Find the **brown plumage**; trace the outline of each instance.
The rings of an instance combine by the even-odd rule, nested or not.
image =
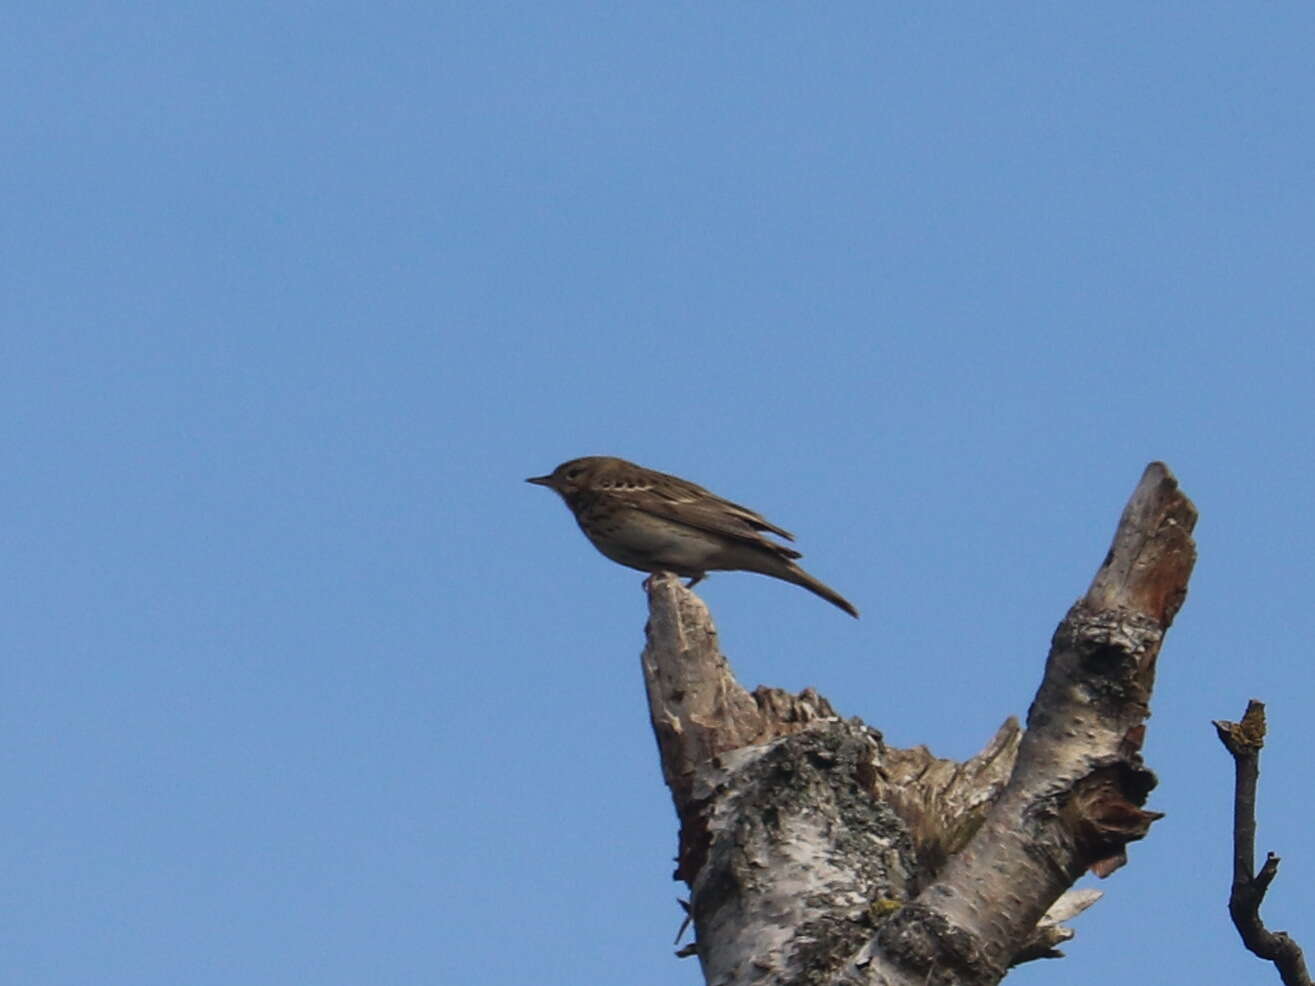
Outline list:
[[[550,488],[560,494],[585,534],[600,552],[617,563],[646,572],[669,571],[691,579],[692,586],[712,570],[741,570],[761,573],[804,587],[857,618],[858,612],[848,601],[793,562],[801,553],[762,536],[764,531],[792,541],[794,536],[750,509],[720,497],[691,482],[614,457],[594,456],[567,461],[547,475],[526,480]]]

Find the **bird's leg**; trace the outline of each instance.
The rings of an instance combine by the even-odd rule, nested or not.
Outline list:
[[[685,585],[686,588],[691,588],[698,583],[706,578],[706,572],[695,574]]]

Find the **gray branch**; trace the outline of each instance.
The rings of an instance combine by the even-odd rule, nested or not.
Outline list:
[[[1280,858],[1271,852],[1259,871],[1254,869],[1255,808],[1259,771],[1259,756],[1266,734],[1265,706],[1261,702],[1251,699],[1241,722],[1214,721],[1219,737],[1234,759],[1235,769],[1233,876],[1229,904],[1229,912],[1246,948],[1261,958],[1274,963],[1285,986],[1311,986],[1302,950],[1295,940],[1283,932],[1269,932],[1260,917],[1259,910],[1270,885],[1277,873]]]

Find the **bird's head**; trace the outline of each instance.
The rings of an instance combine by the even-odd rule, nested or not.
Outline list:
[[[568,461],[558,466],[548,475],[530,478],[525,481],[533,484],[545,486],[564,496],[590,487],[600,470],[605,470],[608,463],[618,461],[609,457],[591,456]]]

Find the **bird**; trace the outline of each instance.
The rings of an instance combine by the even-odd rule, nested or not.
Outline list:
[[[564,462],[547,475],[528,478],[526,482],[550,488],[562,497],[584,534],[604,556],[624,566],[651,573],[669,571],[688,579],[691,587],[713,570],[740,570],[760,573],[803,587],[857,618],[859,612],[849,601],[794,563],[801,553],[765,537],[763,531],[791,541],[795,536],[748,508],[725,499],[692,482],[611,456],[589,456]]]

